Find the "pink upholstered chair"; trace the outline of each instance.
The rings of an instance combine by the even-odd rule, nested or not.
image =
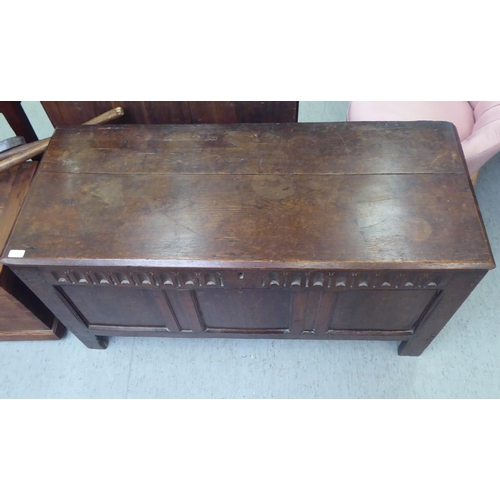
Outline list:
[[[479,169],[491,158],[500,151],[500,102],[462,101],[433,102],[415,101],[408,102],[368,101],[354,101],[349,104],[347,115],[347,121],[415,121],[420,120],[443,121],[451,122],[456,126],[472,181],[475,185]]]

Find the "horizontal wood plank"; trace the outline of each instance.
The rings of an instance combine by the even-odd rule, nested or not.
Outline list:
[[[7,259],[7,252],[13,248],[27,251],[21,263],[61,265],[98,265],[102,264],[159,266],[226,267],[254,266],[283,268],[366,269],[383,266],[388,269],[423,268],[490,268],[494,265],[472,193],[465,176],[428,174],[339,176],[194,176],[116,175],[112,176],[44,173],[35,179],[15,232],[4,255],[4,263],[21,264],[20,259]]]
[[[457,152],[459,145],[453,124],[441,122],[392,122],[384,124],[356,122],[352,123],[289,123],[271,124],[122,126],[110,125],[95,127],[70,127],[56,130],[41,166],[43,172],[146,174],[182,174],[186,175],[217,174],[264,174],[268,175],[287,174],[327,175],[336,174],[382,174],[451,173],[463,175],[465,171],[464,163]]]

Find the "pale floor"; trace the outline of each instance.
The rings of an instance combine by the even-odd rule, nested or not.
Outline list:
[[[71,333],[59,342],[0,343],[0,397],[7,398],[496,398],[500,397],[500,269],[490,272],[423,355],[417,358],[398,357],[396,342],[381,342],[272,340],[111,338],[108,350],[98,351],[86,349]],[[500,256],[500,211],[497,206],[500,189],[500,154],[481,169],[476,192],[494,254]],[[300,102],[299,121],[336,121],[345,119],[346,102]],[[43,137],[51,134],[51,129],[38,103],[27,103],[36,131]],[[0,122],[0,140],[11,135]]]

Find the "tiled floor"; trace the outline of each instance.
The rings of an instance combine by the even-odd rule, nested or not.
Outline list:
[[[495,398],[500,398],[500,268],[490,272],[423,355],[418,358],[398,357],[396,342],[308,341],[201,339],[112,338],[107,351],[88,350],[71,334],[59,342],[0,343],[0,397],[9,398]],[[500,257],[500,212],[498,208],[498,196],[500,192],[500,154],[482,168],[476,191],[494,254]],[[346,103],[305,102],[300,104],[299,121],[333,121],[345,119]],[[0,140],[6,136],[0,122]],[[37,103],[30,105],[41,114]],[[44,129],[50,134],[50,125]]]

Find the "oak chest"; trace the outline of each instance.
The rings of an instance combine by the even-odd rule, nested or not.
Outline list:
[[[88,348],[105,348],[109,335],[315,339],[365,339],[401,341],[399,354],[420,355],[494,263],[454,126],[443,122],[125,126],[75,127],[56,129],[2,259]]]

